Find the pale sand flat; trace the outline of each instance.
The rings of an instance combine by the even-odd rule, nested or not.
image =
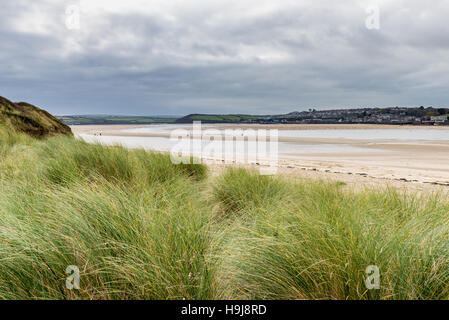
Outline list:
[[[395,141],[377,139],[374,144],[372,140],[317,138],[308,138],[280,137],[278,141],[305,144],[343,144],[381,152],[365,152],[339,153],[301,154],[295,153],[284,155],[279,160],[279,166],[278,173],[289,177],[329,179],[345,182],[356,187],[369,185],[378,186],[392,186],[402,188],[411,188],[415,190],[430,189],[448,189],[449,183],[449,141]],[[398,130],[409,129],[430,129],[447,130],[449,135],[449,127],[402,126],[380,125],[279,125],[239,125],[233,124],[225,125],[217,124],[212,127],[219,129],[260,129],[301,130],[324,129],[394,129]],[[111,136],[152,137],[169,137],[169,133],[139,133],[121,132],[117,130],[149,127],[146,125],[90,125],[88,126],[71,126],[75,135],[83,134]],[[210,165],[212,172],[221,172],[224,166],[220,164]],[[184,128],[191,128],[190,124],[184,124]],[[244,167],[261,167],[247,165]]]

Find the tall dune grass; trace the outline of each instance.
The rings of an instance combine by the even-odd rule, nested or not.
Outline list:
[[[143,151],[129,151],[120,147],[104,147],[100,145],[91,145],[69,138],[53,138],[47,141],[36,141],[25,150],[29,158],[15,164],[22,175],[4,175],[0,183],[0,299],[67,299],[203,299],[212,297],[212,279],[205,258],[210,238],[209,213],[201,204],[197,191],[204,187],[201,181],[205,176],[205,168],[199,165],[191,166],[174,166],[167,155],[147,153]],[[77,265],[81,271],[81,290],[70,291],[65,288],[66,267],[70,265]],[[18,156],[19,151],[11,149],[0,165],[1,170],[11,170],[11,160]]]
[[[328,184],[309,182],[285,186],[290,192],[275,202],[267,198],[256,207],[250,206],[246,207],[230,229],[225,240],[218,278],[222,279],[223,296],[227,298],[260,299],[449,299],[449,205],[436,195],[431,196],[405,195],[393,190],[356,193],[345,190],[338,184]],[[370,264],[380,268],[380,290],[367,290],[365,283],[365,270]],[[241,172],[240,178],[232,169],[227,175],[227,183],[218,194],[228,189],[235,179],[235,185],[239,186],[240,179],[252,179],[255,190],[260,187],[260,179]],[[243,190],[254,188],[246,182],[245,187],[234,191],[233,203],[240,204],[247,196]],[[264,184],[264,190],[279,189],[279,182],[275,180]],[[229,201],[224,201],[223,205],[229,208]]]
[[[278,177],[267,177],[242,169],[230,169],[218,178],[207,177],[207,169],[201,165],[173,165],[168,155],[86,143],[71,138],[55,137],[45,140],[35,140],[13,132],[0,131],[0,299],[317,299],[449,299],[449,203],[441,194],[403,194],[393,189],[355,192],[340,184],[317,181],[292,182]],[[67,290],[65,268],[70,265],[77,265],[82,273],[80,290]],[[365,268],[374,264],[380,268],[380,290],[367,290]]]

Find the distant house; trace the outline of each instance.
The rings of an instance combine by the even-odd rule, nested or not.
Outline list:
[[[448,116],[431,116],[431,122],[434,122],[436,124],[442,124],[448,122]]]

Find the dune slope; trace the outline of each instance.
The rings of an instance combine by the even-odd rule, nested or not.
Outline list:
[[[19,132],[22,132],[35,137],[41,137],[58,134],[72,135],[71,129],[60,120],[55,117],[44,110],[25,102],[14,103],[5,98],[0,96],[0,125],[1,125]]]

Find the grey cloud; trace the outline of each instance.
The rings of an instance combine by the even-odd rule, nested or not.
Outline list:
[[[448,26],[445,20],[449,10],[446,0],[435,0],[430,8],[417,0],[381,1],[381,30],[369,30],[364,27],[367,1],[347,1],[337,4],[332,1],[283,1],[261,2],[260,7],[269,2],[269,9],[258,11],[259,2],[231,2],[227,8],[221,1],[178,2],[179,7],[156,6],[151,10],[143,8],[123,12],[108,10],[82,13],[81,30],[68,30],[64,24],[65,5],[76,3],[71,1],[34,1],[30,8],[28,1],[3,2],[0,11],[0,94],[15,100],[25,100],[44,107],[56,114],[106,113],[111,114],[184,114],[194,112],[221,113],[276,113],[302,109],[368,106],[421,105],[448,106],[449,56]]]

